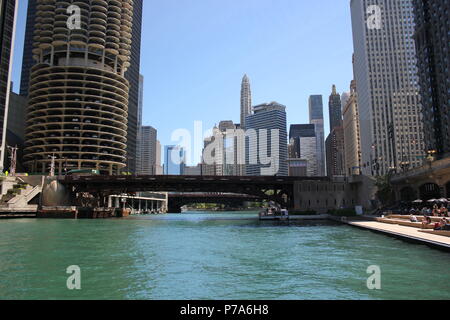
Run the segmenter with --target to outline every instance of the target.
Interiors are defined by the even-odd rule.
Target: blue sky
[[[240,114],[240,85],[243,74],[247,73],[251,82],[254,105],[265,102],[276,101],[287,106],[288,124],[308,122],[308,97],[312,94],[322,94],[324,98],[324,111],[327,131],[328,127],[328,99],[332,84],[336,84],[339,92],[348,91],[352,75],[352,55],[353,49],[349,0],[343,0],[219,0],[144,0],[141,72],[145,78],[143,124],[158,128],[158,138],[163,145],[172,144],[171,135],[175,129],[185,128],[193,132],[194,121],[201,120],[205,130],[222,120],[232,120],[238,123]],[[13,72],[14,92],[19,90],[27,1],[20,1]],[[200,155],[195,155],[193,160],[199,160]]]

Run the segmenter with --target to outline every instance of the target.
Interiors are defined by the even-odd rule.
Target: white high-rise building
[[[252,97],[251,93],[250,82],[248,76],[245,74],[242,80],[241,89],[241,109],[240,122],[241,120],[240,127],[245,130],[245,125],[246,117],[252,113]]]
[[[414,40],[414,18],[412,0],[351,0],[351,9],[354,49],[354,71],[357,91],[361,133],[362,173],[369,175],[384,175],[394,171],[399,171],[401,166],[416,167],[422,165],[424,149],[421,108],[419,93]]]
[[[161,144],[159,140],[157,140],[156,143],[156,160],[155,175],[163,175],[163,168],[161,164],[161,148],[162,150]]]

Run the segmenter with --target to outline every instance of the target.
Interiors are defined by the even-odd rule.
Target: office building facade
[[[449,87],[450,53],[450,21],[449,17],[450,13],[450,2],[447,0],[413,0],[415,21],[416,25],[415,40],[417,52],[417,60],[419,72],[423,114],[425,147],[427,151],[435,151],[439,157],[450,156],[450,91]]]
[[[165,146],[164,153],[164,175],[184,175],[184,168],[186,165],[186,157],[185,150],[179,146],[172,145],[170,146]]]
[[[129,94],[127,126],[127,146],[126,150],[130,165],[130,171],[135,173],[137,163],[138,155],[137,157],[139,131],[142,114],[142,110],[140,106],[140,101],[142,101],[143,89],[143,79],[140,73],[142,20],[143,10],[143,0],[133,0],[133,8],[132,41],[130,48],[130,65],[125,74],[125,78],[129,81]]]
[[[316,138],[316,142],[317,150],[316,154],[317,164],[317,176],[326,176],[325,161],[325,136],[324,127],[323,104],[323,99],[322,95],[311,95],[308,102],[309,106],[309,110],[310,124],[315,124]]]
[[[299,169],[303,174],[300,176],[318,176],[318,175],[317,146],[316,128],[314,124],[298,124],[294,125],[291,125],[289,135],[289,158],[290,174],[291,176],[293,169],[291,168],[294,164],[296,168],[294,171],[298,173],[294,174],[299,176]],[[303,160],[295,162],[294,159]]]
[[[328,177],[340,176],[344,175],[345,160],[344,159],[344,136],[342,116],[342,110],[341,97],[339,93],[337,93],[336,86],[332,85],[332,92],[329,98],[329,111],[330,129],[330,133],[325,142],[326,156],[326,168]]]
[[[327,172],[327,177],[345,176],[344,166],[345,168],[344,141],[344,135],[343,126],[334,127],[329,135],[326,140],[326,150]]]
[[[360,132],[359,115],[357,97],[356,83],[353,79],[351,83],[351,90],[350,95],[343,109],[343,119],[344,141],[345,175],[348,176],[359,175],[361,172],[361,149]]]
[[[231,121],[227,121],[221,121],[218,126],[213,127],[213,135],[204,139],[204,145],[202,161],[203,167],[203,172],[205,175],[226,176],[241,176],[245,175],[245,132]]]
[[[251,92],[250,81],[247,75],[244,75],[241,85],[241,91],[240,112],[240,128],[245,129],[246,127],[246,117],[251,114],[252,110],[252,96]]]
[[[139,166],[137,169],[137,173],[141,175],[155,175],[157,168],[157,130],[150,126],[142,126],[140,130],[139,149],[138,153],[139,155],[139,160],[138,162]]]
[[[331,132],[334,128],[339,127],[342,125],[342,112],[341,97],[339,93],[337,93],[335,84],[332,87],[332,92],[329,98],[329,114],[330,126],[330,130]]]
[[[11,77],[14,43],[17,8],[18,5],[15,0],[1,0],[0,3],[0,144],[0,170],[3,170],[4,159],[7,157],[7,146],[6,139],[9,103],[9,99],[11,88]]]
[[[414,37],[414,18],[412,0],[399,1],[395,0],[351,0],[351,9],[354,49],[354,75],[357,86],[361,141],[362,163],[362,170],[364,174],[377,176],[399,171],[401,163],[408,163],[410,169],[423,165],[424,149],[423,125],[420,101]]]
[[[35,63],[33,56],[33,49],[35,24],[37,8],[37,4],[38,0],[28,0],[27,16],[26,21],[25,38],[23,51],[22,66],[21,76],[20,91],[20,95],[27,97],[29,93],[29,85],[31,68]]]
[[[253,114],[246,117],[246,124],[247,134],[253,133],[253,137],[247,136],[245,142],[246,166],[246,174],[250,176],[272,175],[283,176],[288,176],[287,157],[287,140],[286,107],[275,102],[253,106]]]

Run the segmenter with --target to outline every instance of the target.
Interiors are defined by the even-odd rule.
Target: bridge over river
[[[168,192],[172,194],[172,199],[180,203],[199,202],[201,197],[193,195],[200,193],[206,194],[208,202],[219,198],[237,199],[247,201],[263,200],[274,201],[288,208],[294,208],[294,184],[299,181],[320,182],[330,182],[329,178],[323,177],[304,177],[252,176],[171,176],[167,175],[153,176],[100,176],[65,176],[57,180],[72,193],[88,193],[96,195],[100,198],[115,194],[126,194],[149,191],[156,192]],[[181,193],[176,197],[174,192]],[[229,195],[224,197],[224,193]]]
[[[221,201],[273,201],[290,210],[315,211],[319,213],[325,213],[329,210],[360,205],[369,209],[371,197],[370,186],[364,177],[360,177],[350,180],[342,179],[331,179],[327,177],[292,177],[270,176],[172,176],[168,175],[150,176],[129,175],[123,176],[106,176],[102,175],[82,176],[73,175],[48,178],[46,184],[53,184],[52,188],[44,188],[44,206],[80,205],[79,197],[87,197],[95,200],[94,206],[107,207],[107,199],[113,195],[134,195],[141,192],[167,192],[172,195],[169,200],[169,207],[173,209],[172,201],[176,206],[182,204],[204,202],[221,203]]]

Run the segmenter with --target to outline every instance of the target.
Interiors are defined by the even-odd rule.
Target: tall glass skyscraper
[[[401,164],[407,163],[411,168],[423,165],[424,149],[424,140],[423,127],[416,60],[416,50],[414,38],[415,26],[412,0],[351,0],[351,9],[354,49],[354,72],[357,90],[361,134],[362,170],[365,175],[385,175],[391,172],[399,171]]]
[[[11,76],[12,64],[13,48],[15,32],[15,22],[17,11],[17,5],[15,0],[0,0],[0,144],[0,170],[3,170],[3,165],[6,154],[6,134],[8,114],[10,88],[11,86]]]
[[[164,155],[164,175],[184,175],[184,168],[186,165],[186,154],[184,149],[179,146],[172,145],[168,146],[165,146]]]
[[[29,91],[30,71],[35,62],[33,58],[33,52],[32,54],[33,46],[33,41],[35,26],[36,15],[37,5],[37,0],[28,0],[27,18],[26,22],[25,39],[23,53],[22,67],[21,78],[20,91],[20,95],[27,97]]]
[[[425,146],[426,150],[434,150],[438,152],[439,157],[450,156],[450,91],[449,87],[450,57],[450,2],[447,0],[413,0],[416,25],[416,30],[415,37],[417,50],[424,121]]]
[[[322,95],[311,95],[309,98],[309,111],[310,123],[315,125],[317,144],[317,176],[326,176],[325,165],[325,142],[324,127],[323,104],[323,100]]]
[[[250,176],[271,175],[284,176],[288,176],[287,157],[287,127],[285,106],[274,102],[266,104],[263,104],[253,107],[253,114],[246,117],[246,125],[247,135],[253,129],[257,139],[246,138],[246,174]],[[265,164],[265,157],[272,157],[271,164]],[[261,135],[264,129],[267,130],[266,140],[261,138],[265,135]],[[272,135],[278,131],[278,138]]]
[[[124,77],[129,81],[130,90],[129,94],[127,136],[127,154],[129,158],[131,158],[129,167],[131,172],[136,172],[138,146],[138,142],[140,114],[139,110],[140,90],[140,65],[142,18],[143,10],[143,0],[133,0],[133,16],[132,37],[130,61],[130,65]]]
[[[139,156],[139,160],[137,169],[137,173],[141,175],[156,175],[157,157],[157,130],[150,126],[143,126],[140,128],[139,151],[138,149]]]
[[[295,159],[301,159],[306,161],[306,176],[318,176],[317,148],[317,141],[315,125],[313,124],[297,124],[295,125],[291,125],[289,134],[290,146],[292,153],[290,154],[290,158]]]

